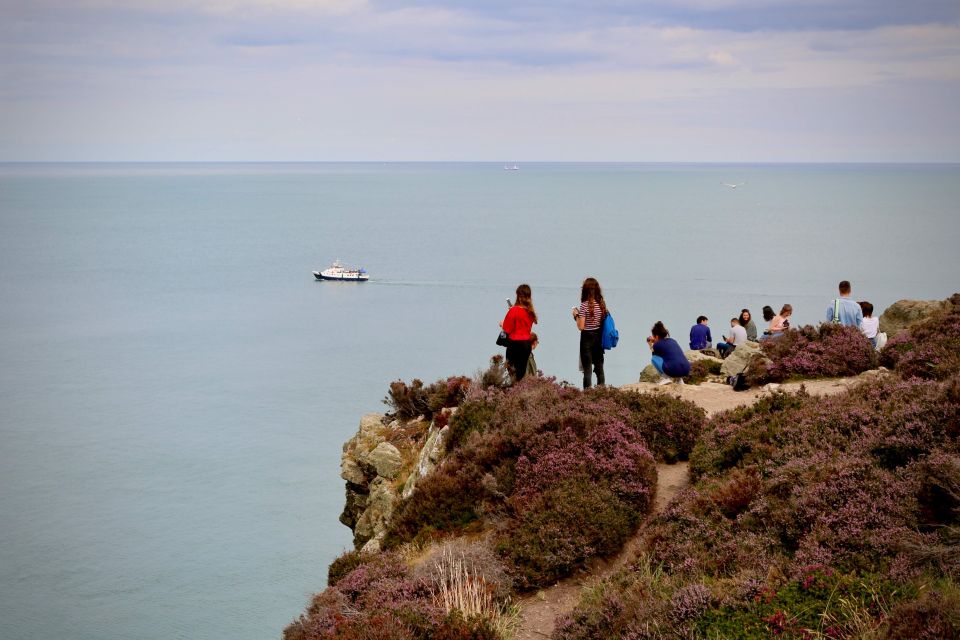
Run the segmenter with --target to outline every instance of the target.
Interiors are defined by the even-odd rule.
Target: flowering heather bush
[[[652,453],[657,460],[669,463],[687,459],[703,429],[706,420],[704,411],[692,403],[680,400],[671,396],[656,394],[641,394],[612,387],[597,387],[589,390],[586,394],[597,400],[609,400],[627,411],[625,419],[628,426],[644,440]]]
[[[284,640],[503,640],[485,619],[479,617],[467,619],[455,614],[447,614],[437,602],[434,589],[428,581],[415,576],[398,555],[389,553],[360,556],[360,564],[330,587],[314,597],[306,613],[284,630]]]
[[[678,622],[683,622],[697,618],[701,615],[710,607],[712,596],[710,589],[701,583],[695,583],[683,587],[677,590],[671,599],[671,614],[673,619]]]
[[[769,382],[780,382],[792,378],[812,378],[852,376],[877,367],[877,355],[871,343],[857,328],[833,324],[822,324],[817,327],[808,325],[795,330],[789,330],[779,337],[761,342],[763,354],[767,360],[756,357],[747,370],[748,381],[752,384],[763,384]]]
[[[586,477],[573,477],[550,489],[518,501],[521,505],[516,516],[500,538],[499,549],[512,563],[519,588],[527,589],[549,584],[572,573],[593,556],[608,556],[619,550],[639,523],[642,512],[632,509],[613,489],[610,482],[598,482]]]
[[[769,465],[779,466],[792,459],[829,451],[866,455],[882,466],[895,469],[940,449],[957,452],[960,433],[960,380],[954,379],[941,384],[917,380],[899,381],[891,379],[858,386],[847,393],[829,397],[813,398],[802,392],[797,394],[778,393],[765,397],[753,406],[722,413],[715,417],[691,456],[691,474],[695,477],[719,473],[735,467],[755,467],[762,469]]]
[[[947,301],[950,303],[944,311],[925,320],[889,340],[881,355],[881,364],[894,369],[904,377],[916,377],[936,379],[945,379],[960,372],[960,294],[955,294]]]
[[[421,481],[413,495],[397,508],[387,540],[388,546],[415,539],[423,540],[442,532],[454,533],[483,527],[483,523],[498,523],[497,550],[507,559],[521,588],[531,588],[568,575],[591,557],[617,552],[650,507],[656,477],[654,460],[645,443],[648,434],[675,456],[688,452],[703,423],[703,412],[686,402],[673,398],[657,398],[645,403],[635,395],[607,389],[588,393],[541,378],[531,378],[506,389],[473,385],[450,422],[447,457],[443,465]]]

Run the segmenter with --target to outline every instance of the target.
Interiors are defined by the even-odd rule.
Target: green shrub
[[[514,565],[518,583],[521,588],[531,588],[549,584],[581,567],[593,555],[605,556],[617,552],[631,535],[638,522],[640,514],[628,508],[609,484],[595,482],[588,478],[571,478],[553,489],[537,495],[522,506],[516,522],[500,538],[499,549]]]
[[[352,571],[363,561],[360,552],[356,551],[347,551],[333,561],[328,569],[328,575],[327,582],[328,586],[333,586],[344,576]]]

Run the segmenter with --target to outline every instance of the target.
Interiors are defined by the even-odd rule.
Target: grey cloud
[[[646,24],[730,31],[864,30],[887,26],[929,24],[956,24],[960,19],[960,3],[955,0],[920,0],[915,3],[896,0],[802,0],[787,2],[772,0],[735,0],[719,3],[702,0],[662,0],[634,2],[615,0],[596,0],[588,3],[577,0],[534,1],[490,0],[480,3],[464,0],[428,0],[420,5],[444,7],[525,23],[537,23],[543,26],[591,27],[628,24]],[[377,0],[377,6],[393,8],[407,4],[400,0]]]

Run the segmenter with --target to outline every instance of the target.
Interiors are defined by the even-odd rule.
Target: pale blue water
[[[325,581],[326,566],[350,543],[349,531],[337,522],[344,494],[338,471],[340,448],[364,412],[377,411],[390,380],[475,372],[495,351],[496,328],[517,283],[530,282],[540,317],[538,363],[546,372],[576,382],[577,333],[568,315],[583,276],[599,277],[621,332],[621,345],[607,356],[608,383],[630,383],[648,360],[644,339],[652,322],[661,318],[681,341],[699,313],[710,316],[716,337],[741,308],[793,303],[797,322],[819,321],[841,278],[853,281],[855,298],[872,300],[879,310],[899,298],[944,298],[958,287],[960,166],[524,165],[515,173],[493,164],[325,164],[301,165],[0,165],[0,638],[274,639]],[[309,272],[337,258],[367,268],[375,280],[362,285],[315,282]],[[746,182],[734,191],[721,182]]]

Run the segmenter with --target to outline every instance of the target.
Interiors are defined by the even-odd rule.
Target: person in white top
[[[746,330],[740,323],[739,318],[734,317],[730,321],[730,336],[723,336],[723,341],[717,344],[717,348],[722,358],[726,358],[737,346],[745,343],[748,339]]]
[[[858,303],[862,310],[863,318],[860,327],[862,332],[871,342],[876,349],[877,344],[877,337],[879,330],[879,318],[874,318],[872,315],[874,308],[871,302],[863,301]]]

